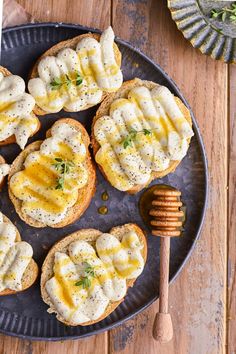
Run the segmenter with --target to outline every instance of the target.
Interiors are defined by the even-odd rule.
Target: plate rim
[[[167,6],[170,12],[172,20],[176,23],[177,29],[181,32],[184,37],[193,47],[198,49],[202,54],[210,56],[212,59],[222,61],[220,62],[231,64],[236,64],[236,51],[234,48],[236,45],[236,37],[231,36],[220,32],[220,29],[217,29],[202,12],[199,4],[199,0],[194,0],[194,5],[193,3],[189,4],[182,2],[177,8],[175,5],[176,0],[167,0]],[[187,9],[193,6],[195,7],[195,14],[198,13],[201,18],[205,23],[206,27],[209,30],[209,34],[217,33],[217,36],[226,40],[232,41],[231,51],[233,52],[233,57],[231,60],[231,56],[226,57],[227,50],[221,49],[219,45],[217,53],[216,55],[214,51],[214,47],[207,49],[204,46],[205,41],[200,41],[199,45],[195,43],[201,36],[201,27],[198,28],[198,31],[194,31],[193,35],[188,36],[188,31],[189,27],[185,28],[182,28],[181,23],[182,19],[176,18],[175,13],[177,10],[182,9],[186,10],[186,17],[191,18],[192,13],[188,16]]]
[[[175,82],[165,71],[160,65],[150,58],[138,48],[117,36],[115,36],[115,40],[117,43],[129,48],[132,51],[136,53],[143,58],[163,75],[170,85],[173,90],[175,90],[178,95],[190,111],[193,123],[195,135],[197,139],[202,157],[203,166],[204,170],[205,186],[204,201],[202,210],[200,216],[200,223],[194,240],[186,256],[178,268],[176,272],[169,281],[170,284],[175,281],[180,274],[190,258],[195,248],[196,244],[199,239],[205,219],[208,204],[209,188],[209,181],[208,164],[206,152],[200,130],[192,110],[189,104],[183,95]],[[35,341],[60,341],[80,339],[92,336],[115,328],[132,318],[149,307],[152,303],[158,299],[157,295],[150,299],[145,305],[140,307],[136,310],[128,314],[121,319],[116,321],[113,323],[102,328],[96,329],[90,332],[79,335],[70,335],[54,337],[42,337],[20,334],[2,329],[0,327],[0,333],[10,336]],[[36,23],[29,23],[3,28],[2,35],[15,31],[34,28],[46,27],[72,29],[76,29],[90,32],[99,33],[103,32],[99,29],[78,24],[61,22],[40,22]]]

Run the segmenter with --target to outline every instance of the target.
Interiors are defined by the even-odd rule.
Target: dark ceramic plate
[[[17,295],[1,297],[0,306],[0,332],[11,335],[38,340],[61,340],[85,337],[108,329],[121,323],[130,318],[151,304],[157,297],[158,292],[159,246],[159,239],[148,234],[148,260],[143,273],[138,279],[133,288],[129,289],[128,294],[123,302],[114,312],[101,322],[88,326],[67,327],[56,320],[55,316],[47,314],[47,307],[40,298],[39,280],[29,289]],[[97,170],[98,181],[96,194],[87,210],[81,219],[74,224],[61,229],[53,229],[49,228],[39,229],[30,227],[20,220],[9,200],[6,187],[1,194],[0,203],[0,208],[17,226],[24,240],[28,241],[33,246],[35,260],[41,265],[49,249],[57,240],[81,228],[96,228],[107,232],[111,227],[129,222],[135,222],[148,231],[140,218],[138,207],[139,194],[133,196],[117,191],[108,184]],[[206,158],[203,145],[197,125],[192,114],[195,135],[192,140],[188,154],[174,173],[158,181],[171,184],[182,191],[183,200],[187,207],[187,219],[183,236],[171,240],[171,251],[170,280],[174,279],[180,271],[190,254],[199,235],[205,213],[207,194],[207,171]],[[37,58],[46,50],[57,42],[73,37],[86,32],[90,29],[75,25],[59,24],[32,24],[3,30],[3,37],[1,65],[6,66],[11,72],[23,76],[26,81],[30,70]],[[126,43],[116,39],[123,56],[122,67],[125,80],[137,77],[155,81],[168,87],[174,94],[178,96],[188,105],[173,81],[166,74],[161,68],[137,50]],[[57,114],[40,117],[42,124],[42,129],[31,141],[44,138],[46,130],[60,117],[72,117],[82,122],[89,132],[93,115],[96,108],[80,113],[71,114],[62,112]],[[21,150],[15,145],[0,148],[0,152],[10,164]],[[104,216],[98,214],[97,208],[105,204],[110,212]],[[106,203],[102,201],[101,195],[104,191],[108,191],[109,199]]]
[[[220,59],[226,62],[236,63],[236,22],[232,22],[230,19],[230,13],[223,22],[220,15],[214,18],[210,15],[213,9],[217,11],[222,10],[222,8],[227,8],[232,9],[232,4],[236,4],[236,2],[231,0],[227,1],[228,0],[219,1],[221,0],[168,0],[168,6],[171,12],[172,17],[178,28],[183,34],[185,38],[189,40],[194,47],[199,48],[202,53],[209,55],[214,59]]]

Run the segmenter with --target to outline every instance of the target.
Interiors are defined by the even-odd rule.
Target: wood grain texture
[[[108,337],[107,333],[99,335],[87,338],[82,340],[76,341],[50,342],[34,342],[6,336],[0,335],[0,354],[55,354],[59,353],[66,354],[93,354],[96,347],[96,354],[108,354]]]
[[[228,224],[228,297],[228,314],[227,318],[228,326],[228,353],[232,354],[236,354],[236,66],[231,64],[229,71],[230,89],[229,104],[230,102],[229,111],[230,124],[229,131],[229,186],[228,184],[229,192],[229,206],[228,213],[229,211]]]
[[[113,0],[113,26],[116,34],[130,42],[141,49],[164,68],[176,82],[189,102],[194,112],[204,138],[208,157],[210,190],[208,211],[201,238],[190,260],[179,277],[170,288],[170,311],[173,320],[174,336],[172,342],[162,345],[155,342],[151,335],[154,316],[157,310],[157,304],[155,304],[137,317],[111,332],[110,337],[110,351],[122,353],[147,353],[176,354],[219,354],[224,353],[225,341],[226,242],[227,206],[227,90],[227,65],[202,55],[197,49],[193,49],[190,43],[185,40],[172,21],[165,2],[136,0],[137,1]]]
[[[26,11],[32,15],[37,21],[42,22],[58,22],[77,23],[83,25],[92,27],[96,27],[102,29],[106,28],[110,22],[110,18],[111,0],[38,0],[18,0],[17,2],[24,7]]]
[[[55,354],[59,353],[64,354],[95,354],[93,353],[100,354],[108,354],[108,337],[106,333],[95,336],[83,339],[83,340],[72,341],[56,342],[49,343],[45,342],[35,342],[31,343],[31,352],[23,354]]]

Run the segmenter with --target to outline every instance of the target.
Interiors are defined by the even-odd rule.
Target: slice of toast
[[[87,156],[85,163],[88,171],[88,182],[84,187],[80,189],[78,195],[78,199],[76,203],[73,207],[69,208],[66,217],[60,222],[56,224],[50,226],[54,228],[60,228],[70,224],[76,221],[85,211],[88,207],[95,192],[96,178],[96,172],[95,167],[93,163],[88,149],[90,142],[90,140],[87,132],[83,125],[75,120],[70,118],[62,118],[53,124],[67,123],[71,125],[81,132],[83,142],[86,148]],[[24,162],[26,158],[31,152],[39,150],[42,143],[42,141],[36,141],[26,147],[18,156],[12,163],[8,178],[8,183],[15,173],[24,169]],[[38,227],[46,227],[47,225],[34,219],[21,210],[22,201],[14,196],[10,188],[10,182],[9,184],[9,196],[17,212],[21,219],[31,226]],[[50,130],[47,131],[46,138],[50,137]]]
[[[94,133],[94,125],[97,120],[101,117],[109,114],[110,107],[114,100],[121,98],[127,98],[130,90],[136,87],[143,86],[147,87],[148,89],[152,89],[157,86],[159,86],[158,84],[151,81],[146,81],[136,78],[129,81],[124,82],[122,86],[118,91],[114,93],[110,93],[104,100],[99,107],[94,118],[93,117],[92,130],[91,141],[93,149],[94,157],[100,148],[100,145],[96,139]],[[169,167],[162,171],[152,172],[151,176],[147,184],[143,185],[135,185],[130,189],[125,192],[131,194],[135,194],[141,190],[149,185],[154,179],[161,178],[172,172],[174,172],[177,167],[181,161],[171,161]],[[175,97],[176,102],[178,105],[185,118],[190,124],[192,127],[192,122],[190,113],[188,109],[178,97]],[[101,165],[98,164],[98,166],[105,178],[109,181]],[[190,138],[188,142],[190,143]]]
[[[90,33],[86,33],[64,41],[58,43],[49,49],[38,58],[32,69],[29,79],[37,78],[38,76],[38,65],[39,63],[44,57],[49,56],[53,56],[57,55],[59,51],[65,48],[68,48],[75,49],[79,41],[80,41],[84,38],[88,37],[95,38],[98,42],[100,38],[100,34]],[[117,45],[114,42],[114,49],[115,57],[117,64],[117,65],[121,66],[121,58],[122,60],[121,53]],[[49,113],[45,111],[36,104],[34,112],[38,115],[42,115],[49,114]],[[103,92],[103,93],[101,101],[107,96],[107,92]],[[87,105],[83,110],[87,109],[94,106],[95,105]],[[64,109],[66,111],[67,111],[65,107]]]
[[[89,242],[93,246],[95,246],[96,240],[102,233],[101,231],[94,229],[82,229],[73,233],[56,243],[50,250],[45,259],[42,267],[41,280],[41,295],[44,302],[50,306],[50,312],[56,312],[57,319],[67,325],[75,326],[75,324],[67,322],[60,314],[58,314],[50,299],[45,287],[46,282],[54,276],[53,268],[54,262],[54,257],[56,252],[66,252],[70,243],[79,240],[83,240]],[[142,250],[141,250],[144,263],[146,262],[147,254],[147,243],[145,235],[142,229],[138,225],[129,223],[121,226],[114,227],[108,232],[113,235],[119,240],[121,240],[125,232],[132,230],[134,230],[138,236],[140,242],[143,246]],[[109,303],[105,311],[101,317],[95,320],[86,322],[81,324],[82,326],[91,325],[100,321],[105,318],[116,309],[119,305],[124,299],[119,300],[121,301],[109,302]],[[127,280],[127,292],[128,288],[133,286],[136,279]]]
[[[25,271],[23,275],[22,282],[22,290],[18,291],[16,291],[9,289],[4,289],[6,290],[0,292],[0,296],[14,294],[25,290],[33,285],[37,278],[38,274],[38,267],[36,263],[32,258],[31,260]],[[4,215],[3,216],[3,221],[7,223],[11,224],[15,227],[16,235],[16,240],[17,242],[21,241],[21,237],[18,230],[10,220]]]
[[[7,138],[7,139],[0,141],[0,146],[2,146],[12,144],[16,142],[15,135],[12,135]],[[9,76],[13,74],[7,69],[1,66],[0,67],[0,72],[5,76]],[[36,130],[35,130],[31,136],[35,135],[38,131],[40,128],[41,124],[39,120],[37,119],[38,123]],[[36,116],[37,115],[33,114],[37,112],[34,110],[33,109],[32,116],[34,116],[36,118],[37,118]]]

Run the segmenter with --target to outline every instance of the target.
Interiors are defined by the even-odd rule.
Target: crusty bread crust
[[[5,164],[6,162],[2,155],[0,155],[0,164]],[[5,180],[6,177],[4,177],[0,183],[0,192],[4,184]]]
[[[94,134],[94,125],[97,120],[101,117],[109,114],[110,107],[113,101],[119,98],[127,98],[129,91],[135,87],[144,86],[149,89],[153,89],[155,87],[160,85],[151,81],[141,80],[137,78],[129,81],[124,82],[120,89],[117,92],[111,93],[106,97],[99,107],[94,118],[93,117],[91,140],[91,145],[92,143],[94,158],[100,148],[100,144],[97,141]],[[125,191],[130,194],[135,194],[141,190],[146,187],[155,179],[163,177],[170,173],[174,172],[177,167],[181,161],[171,161],[169,167],[162,171],[156,172],[152,172],[151,176],[147,184],[141,185],[136,185],[131,188],[132,189]],[[175,97],[176,103],[177,103],[185,118],[190,124],[192,127],[192,122],[190,113],[186,106],[182,102],[178,97]],[[101,165],[98,164],[99,169],[105,178],[109,181]],[[190,144],[190,138],[189,141]]]
[[[39,63],[44,57],[49,56],[53,56],[57,55],[59,51],[65,48],[68,48],[75,49],[79,41],[80,41],[84,38],[90,37],[96,39],[98,42],[100,38],[100,34],[89,33],[85,33],[87,34],[80,35],[68,40],[63,41],[58,43],[49,49],[38,58],[32,69],[31,74],[29,79],[36,78],[38,77],[38,65]],[[118,46],[114,43],[114,48],[115,58],[118,65],[121,66],[121,53],[119,50]],[[34,112],[38,115],[42,115],[49,114],[49,112],[44,111],[44,110],[37,105],[36,104]],[[100,102],[107,96],[107,92],[103,92],[102,98]],[[87,109],[94,106],[95,105],[87,105],[83,110]],[[65,111],[69,111],[67,110],[64,108]]]
[[[88,172],[88,181],[86,185],[79,190],[78,200],[74,206],[68,209],[67,216],[60,222],[56,224],[49,226],[55,228],[60,228],[70,224],[76,221],[85,211],[89,205],[93,196],[95,192],[96,178],[96,171],[89,152],[88,147],[90,143],[90,140],[86,130],[85,129],[82,124],[73,119],[69,118],[62,118],[53,124],[67,123],[71,125],[81,132],[82,138],[86,148],[87,153],[87,157],[85,162]],[[8,182],[15,173],[24,169],[23,165],[26,158],[31,152],[39,150],[42,141],[36,141],[26,147],[18,156],[14,161],[11,166],[8,178]],[[41,222],[37,221],[22,211],[22,201],[14,196],[10,189],[10,183],[8,183],[9,186],[8,188],[9,196],[17,212],[21,219],[31,226],[38,227],[46,227],[47,225]],[[46,137],[50,137],[50,130],[46,133]]]
[[[49,296],[45,288],[45,285],[48,280],[52,278],[54,274],[53,269],[54,261],[54,257],[56,252],[67,252],[69,244],[77,240],[83,240],[89,242],[94,247],[96,240],[102,233],[101,231],[93,229],[82,229],[73,233],[56,243],[50,250],[45,259],[42,267],[41,280],[41,293],[43,301],[50,306],[49,313],[56,312],[57,319],[67,325],[73,326],[77,326],[77,324],[71,323],[64,320],[62,316],[58,314],[54,306],[51,301]],[[120,241],[125,231],[134,230],[137,234],[141,243],[143,244],[142,255],[145,263],[147,256],[147,243],[145,235],[142,229],[138,225],[134,224],[126,224],[122,226],[113,227],[110,231],[111,234],[116,236]],[[100,321],[107,317],[111,313],[115,310],[124,299],[114,302],[110,302],[106,310],[102,316],[96,320],[86,322],[79,325],[82,326],[90,325]],[[136,279],[127,280],[127,292],[129,287],[132,287]]]
[[[18,293],[25,290],[31,286],[32,286],[35,281],[36,281],[38,274],[38,267],[35,261],[32,259],[26,269],[23,275],[22,282],[22,290],[18,291],[11,290],[9,289],[5,289],[4,291],[0,292],[0,296],[8,295]],[[16,240],[17,242],[21,241],[21,237],[17,228],[15,226],[16,234]],[[3,221],[9,223],[13,225],[13,224],[4,214],[3,216]]]
[[[15,135],[11,135],[11,136],[4,140],[0,141],[0,146],[2,146],[12,144],[16,142]],[[0,72],[5,76],[9,76],[13,74],[7,69],[1,66],[0,67]],[[36,130],[35,130],[31,136],[32,136],[37,133],[38,130],[40,129],[41,125],[40,121],[37,118],[38,123]],[[34,113],[36,113],[35,108],[32,113],[32,117],[33,115],[36,119],[37,117],[35,115]]]

